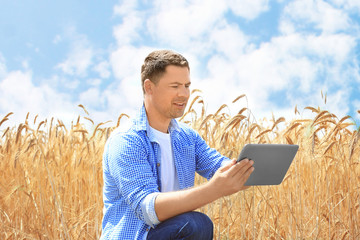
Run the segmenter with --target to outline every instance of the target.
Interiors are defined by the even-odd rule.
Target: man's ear
[[[144,86],[145,94],[150,94],[152,93],[153,83],[150,79],[146,79],[144,82]]]

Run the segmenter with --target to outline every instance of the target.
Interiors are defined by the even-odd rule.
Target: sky
[[[95,123],[110,121],[116,122],[121,112],[135,117],[143,101],[140,79],[140,68],[143,61],[150,52],[157,49],[170,49],[180,53],[190,61],[192,89],[200,89],[208,113],[213,113],[223,104],[227,104],[229,113],[235,115],[242,107],[248,107],[256,119],[285,117],[288,121],[294,118],[316,116],[304,107],[311,106],[327,110],[341,118],[349,114],[360,127],[360,71],[360,0],[222,0],[191,0],[177,1],[157,0],[111,1],[40,1],[36,0],[10,1],[0,0],[0,120],[10,112],[15,113],[0,128],[23,122],[28,112],[30,121],[37,115],[42,119],[53,117],[68,123],[77,119],[78,115],[87,116],[78,105],[84,106]],[[243,93],[247,96],[234,103],[231,102]],[[300,116],[294,113],[295,106],[299,110]]]

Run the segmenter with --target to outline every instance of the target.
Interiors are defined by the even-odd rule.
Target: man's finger
[[[245,159],[237,163],[236,164],[233,168],[229,170],[229,174],[234,177],[235,176],[238,174],[242,174],[241,175],[245,173],[245,171],[253,165],[253,161],[249,161],[249,159]]]
[[[240,175],[239,173],[239,176],[241,180],[240,180],[242,185],[244,185],[250,176],[253,171],[254,171],[254,168],[251,163],[251,166],[243,173]],[[252,162],[251,160],[250,163]]]

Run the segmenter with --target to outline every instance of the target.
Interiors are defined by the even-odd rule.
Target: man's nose
[[[190,92],[189,88],[185,86],[181,86],[179,89],[178,94],[178,96],[183,97],[189,97],[190,93]]]

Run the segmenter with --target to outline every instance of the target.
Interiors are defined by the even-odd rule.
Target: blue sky
[[[285,116],[287,120],[297,117],[313,116],[303,107],[310,106],[328,110],[340,118],[350,114],[360,126],[360,116],[357,112],[360,106],[360,1],[356,0],[274,0],[226,0],[222,1],[208,0],[167,1],[163,0],[145,1],[8,1],[0,0],[0,119],[10,112],[14,112],[6,126],[23,121],[28,111],[31,119],[37,114],[42,118],[56,117],[67,123],[84,113],[77,105],[82,103],[96,122],[115,121],[122,112],[134,116],[143,101],[140,83],[140,67],[147,54],[154,49],[172,49],[181,53],[190,61],[191,68],[192,88],[200,88],[209,114],[225,103],[233,115],[244,106],[248,106],[257,119]],[[245,93],[248,99],[232,104],[232,100]],[[296,105],[303,116],[295,116],[294,111]],[[327,96],[326,105],[320,92]]]

